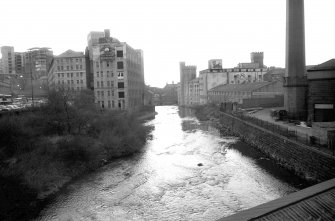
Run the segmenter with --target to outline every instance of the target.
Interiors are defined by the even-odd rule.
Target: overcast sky
[[[87,34],[91,31],[111,30],[111,36],[127,43],[134,48],[144,50],[145,74],[145,83],[154,86],[163,87],[166,83],[179,82],[179,61],[185,61],[187,65],[197,65],[197,72],[207,68],[208,59],[223,59],[223,67],[233,67],[242,62],[250,62],[250,52],[257,51],[264,51],[264,64],[270,66],[285,67],[285,44],[286,0],[96,0],[92,1],[76,0],[1,0],[0,27],[0,46],[9,45],[14,47],[15,51],[24,51],[32,47],[50,47],[56,56],[69,49],[77,51],[84,51],[87,44]],[[305,0],[306,59],[306,64],[318,64],[335,57],[335,0]]]

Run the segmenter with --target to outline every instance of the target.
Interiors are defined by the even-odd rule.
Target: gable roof
[[[315,66],[309,69],[308,71],[313,71],[328,70],[335,70],[335,59],[331,59],[325,62]]]
[[[274,82],[258,82],[254,83],[238,84],[223,84],[213,88],[210,90],[208,91],[214,91],[227,92],[242,91],[246,92],[250,92],[265,86],[276,83],[276,81],[272,81]]]
[[[76,52],[70,49],[57,56],[55,57],[79,57],[84,56],[84,53],[82,52]]]

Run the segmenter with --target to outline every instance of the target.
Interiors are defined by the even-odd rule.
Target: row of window
[[[66,73],[66,74],[67,78],[71,77],[72,78],[75,74],[76,76],[77,77],[83,77],[83,72],[78,72],[76,73]],[[63,79],[65,75],[65,73],[58,73],[58,78],[62,77]]]
[[[69,81],[71,80],[67,80],[67,84],[70,85],[71,84],[72,85],[76,82],[73,80]],[[77,80],[77,82],[76,80],[77,84],[79,84],[83,85],[84,84],[83,80]],[[65,82],[63,79],[62,81],[58,80],[58,84],[65,84]]]
[[[95,76],[103,78],[104,76],[103,70],[102,72],[101,70],[99,74],[99,71],[95,72],[98,74]],[[106,76],[107,74],[107,78],[112,77],[114,77],[114,73],[112,72],[107,71]],[[118,72],[118,78],[123,78],[124,76],[124,72]]]
[[[96,93],[98,99],[104,99],[105,93],[106,92],[102,90],[102,91],[97,90]],[[113,91],[108,90],[107,93],[107,97],[112,97],[110,96],[114,97],[114,91],[112,90]],[[125,92],[121,91],[122,92],[118,92],[118,98],[124,98],[125,96]]]
[[[60,59],[57,59],[57,64],[60,64],[62,62],[66,62],[64,61],[69,62],[75,62],[73,61],[80,62],[84,62],[84,58],[75,58],[77,59],[71,58],[64,58]]]
[[[104,81],[99,82],[99,81],[96,82],[97,88],[101,88],[99,87],[103,88],[104,86]],[[106,81],[107,87],[114,87],[114,81]],[[125,86],[124,87],[124,82],[118,82],[118,87],[119,89],[123,89]]]
[[[83,69],[83,65],[74,65],[76,66],[71,65],[70,66],[66,66],[66,69],[65,68],[65,66],[57,66],[57,70],[60,71],[64,70],[81,70]]]
[[[124,68],[124,64],[123,61],[118,61],[117,64],[117,69],[123,69]],[[102,68],[102,65],[103,67],[102,62],[100,66],[99,62],[96,62],[96,68],[99,68],[101,66]],[[113,67],[111,66],[113,65],[108,62],[106,62],[106,67],[111,67],[109,66]]]
[[[125,107],[125,101],[123,100],[118,100],[118,108],[120,109],[124,109]],[[110,101],[109,99],[107,103],[109,109],[110,108],[115,108],[115,105],[114,100]],[[98,101],[99,106],[103,108],[105,108],[105,104],[104,101]]]

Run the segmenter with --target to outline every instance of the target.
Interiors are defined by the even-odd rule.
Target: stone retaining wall
[[[307,180],[318,182],[320,182],[335,178],[335,157],[326,154],[312,147],[307,146],[288,139],[287,138],[250,123],[228,114],[220,112],[220,122],[223,126],[227,127],[235,133],[236,133],[246,142],[254,146],[278,162],[286,168],[295,172],[299,176]]]

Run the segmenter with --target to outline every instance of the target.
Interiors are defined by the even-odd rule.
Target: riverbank
[[[219,111],[218,107],[208,105],[195,108],[196,115],[201,117],[206,116],[205,118],[215,122],[221,127],[226,127],[231,132],[235,134],[247,143],[261,151],[270,158],[275,160],[280,165],[308,182],[312,184],[318,183],[335,177],[335,158],[322,152],[316,150],[310,147],[287,138],[268,130],[244,121],[233,115],[227,114]]]
[[[18,115],[16,114],[9,115],[0,119],[0,141],[2,145],[0,149],[0,220],[28,220],[37,215],[47,198],[55,193],[74,179],[109,163],[116,159],[135,154],[141,151],[149,137],[151,127],[143,125],[143,120],[153,116],[154,112],[150,111],[139,112],[131,114],[120,111],[107,111],[103,112],[85,107],[79,110],[79,104],[75,109],[70,106],[56,106],[54,102],[48,106]]]

